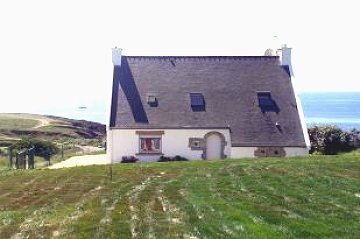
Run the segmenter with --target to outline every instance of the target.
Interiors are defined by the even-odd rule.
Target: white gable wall
[[[160,129],[165,133],[161,135],[162,141],[162,153],[164,156],[171,157],[178,155],[193,160],[201,160],[202,158],[203,150],[192,150],[189,146],[189,138],[204,138],[205,135],[210,132],[216,132],[220,133],[225,137],[226,145],[223,153],[228,157],[231,157],[231,143],[229,129]],[[141,161],[157,161],[161,155],[139,155],[139,135],[135,132],[140,131],[155,131],[154,130],[134,129],[112,129],[108,131],[108,141],[109,139],[108,146],[109,146],[108,155],[112,162],[120,162],[123,156],[134,156]]]
[[[165,133],[161,135],[162,141],[162,155],[169,157],[173,157],[177,155],[193,160],[202,160],[203,150],[192,150],[189,146],[189,138],[204,138],[205,135],[210,132],[216,132],[220,133],[225,137],[226,145],[223,153],[229,158],[255,158],[254,152],[257,150],[257,147],[231,147],[230,133],[228,129],[160,129]],[[140,136],[136,131],[160,131],[158,129],[154,130],[116,129],[108,130],[108,153],[109,161],[116,162],[120,162],[123,156],[134,156],[141,161],[157,161],[161,155],[149,155],[139,154],[139,148]],[[283,147],[286,153],[286,157],[303,156],[308,156],[308,149],[305,147]]]

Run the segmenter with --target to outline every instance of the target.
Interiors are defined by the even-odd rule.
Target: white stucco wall
[[[232,147],[231,150],[231,157],[234,158],[254,158],[254,151],[258,148],[256,147]]]
[[[285,147],[284,149],[286,153],[286,156],[289,157],[304,156],[308,156],[309,154],[309,149],[305,147],[304,148],[298,147]]]
[[[309,150],[311,146],[310,140],[306,123],[304,112],[302,105],[302,103],[298,93],[298,83],[294,76],[291,76],[291,80],[295,96],[296,103],[299,116],[302,129],[305,142],[306,146],[308,149]]]
[[[204,138],[205,135],[210,132],[218,132],[224,135],[227,144],[224,153],[229,158],[255,158],[254,152],[258,147],[231,147],[230,134],[228,129],[166,129],[161,137],[162,137],[162,155],[172,157],[177,155],[194,160],[202,160],[203,150],[192,150],[189,146],[189,138]],[[149,161],[157,161],[161,155],[137,155],[139,152],[139,136],[134,129],[113,129],[108,131],[108,139],[107,144],[108,148],[107,152],[109,161],[116,162],[120,162],[123,156],[135,156],[142,161],[148,162]],[[302,156],[308,156],[308,149],[299,147],[284,147],[287,157]],[[142,131],[160,131],[158,130],[139,130]]]
[[[305,143],[308,149],[308,151],[311,147],[310,139],[308,134],[308,130],[307,127],[304,113],[301,101],[297,94],[295,95],[297,107],[299,114],[301,124],[303,132]]]
[[[298,82],[295,78],[292,66],[291,59],[291,48],[288,48],[285,43],[280,50],[279,48],[277,52],[277,53],[280,57],[281,65],[285,65],[289,66],[291,81],[295,96],[297,108],[300,119],[301,124],[304,138],[306,146],[309,151],[311,144],[310,146],[310,141],[308,133],[303,109],[301,101],[298,95],[298,91],[299,87],[298,86]],[[294,154],[291,152],[297,152],[300,150],[289,150],[290,154]]]
[[[108,153],[113,162],[120,162],[123,156],[135,156],[142,161],[155,161],[159,159],[159,155],[152,156],[150,155],[136,155],[139,151],[139,136],[135,131],[164,131],[162,138],[162,155],[172,157],[177,155],[194,160],[201,160],[202,150],[192,150],[189,146],[189,138],[204,138],[205,134],[212,132],[218,132],[225,136],[226,144],[224,152],[227,157],[231,157],[231,148],[230,133],[228,129],[165,129],[147,130],[143,129],[139,130],[129,129],[112,129],[108,131],[108,140],[108,144],[111,148]]]
[[[112,161],[113,155],[113,149],[112,145],[113,139],[113,131],[109,130],[109,128],[107,125],[106,145],[106,149],[107,159],[110,163]]]
[[[254,153],[257,148],[258,147],[232,147],[231,150],[231,154],[232,158],[253,158],[255,157]],[[284,147],[284,149],[286,153],[286,157],[304,156],[308,156],[308,149],[305,147]]]

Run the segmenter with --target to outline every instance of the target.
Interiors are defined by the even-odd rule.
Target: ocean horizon
[[[360,129],[360,92],[307,92],[299,94],[302,104],[304,112],[306,124],[309,126],[316,125],[335,125],[341,128],[346,130],[350,130],[354,128]]]
[[[304,110],[305,120],[308,127],[314,125],[335,125],[343,129],[348,130],[355,128],[360,130],[360,92],[305,92],[299,94],[302,104]],[[88,120],[106,124],[107,122],[106,112],[109,107],[105,102],[97,102],[96,104],[88,105],[83,108],[57,108],[56,110],[48,109],[36,113],[59,116],[67,118]]]

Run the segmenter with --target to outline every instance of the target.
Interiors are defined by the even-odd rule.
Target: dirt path
[[[104,149],[105,148],[101,148],[93,146],[84,146],[78,145],[76,146],[82,149],[80,150],[82,150],[84,154],[95,153],[93,152],[103,151]]]
[[[75,156],[70,158],[66,160],[56,164],[50,166],[49,169],[55,169],[71,167],[80,166],[92,165],[96,165],[109,164],[109,162],[106,156],[106,154],[101,154],[99,155],[93,155]]]
[[[33,128],[35,129],[49,125],[50,125],[50,124],[52,120],[45,118],[39,118],[35,120],[39,121],[39,124],[34,127]]]
[[[25,119],[38,121],[38,123],[34,126],[29,128],[34,129],[50,125],[51,123],[55,121],[55,120],[52,119],[42,115],[32,114],[13,113],[5,113],[7,114],[0,113],[0,117],[6,118]]]

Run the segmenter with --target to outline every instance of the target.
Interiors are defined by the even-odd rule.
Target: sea
[[[300,93],[299,96],[301,100],[304,112],[306,122],[308,126],[317,125],[334,125],[346,130],[350,130],[355,128],[360,130],[360,92],[308,92],[304,93]],[[83,119],[103,123],[103,124],[107,123],[107,109],[110,107],[104,102],[97,102],[82,107],[68,108],[59,108],[47,110],[39,113],[53,115],[76,119]]]
[[[360,130],[360,92],[332,92],[320,93],[310,92],[299,94],[302,104],[304,112],[306,122],[308,126],[315,125],[334,125],[346,130],[356,129]]]

